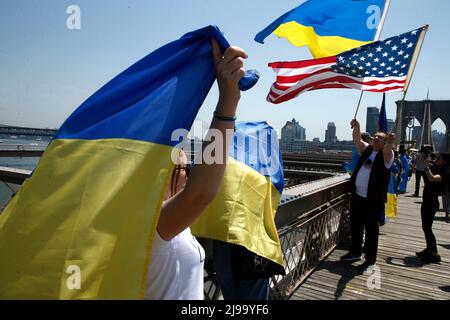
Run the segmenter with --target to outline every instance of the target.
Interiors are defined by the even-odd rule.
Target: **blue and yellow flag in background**
[[[397,207],[397,196],[395,190],[395,174],[393,173],[393,169],[391,169],[391,176],[388,188],[387,197],[387,202],[385,205],[384,211],[381,213],[380,218],[382,222],[382,226],[385,222],[385,217],[396,217]],[[387,94],[383,93],[382,104],[381,103],[380,113],[377,126],[377,131],[382,132],[386,134],[388,133],[388,129],[386,111],[386,95]]]
[[[150,54],[117,76],[85,101],[64,123],[42,157],[31,178],[27,180],[18,193],[0,216],[0,299],[142,299],[145,288],[152,243],[165,190],[172,173],[171,151],[178,141],[170,141],[173,129],[184,128],[189,130],[198,111],[215,79],[210,38],[215,37],[223,50],[230,46],[217,27],[210,26],[190,33]]]
[[[381,106],[379,118],[377,127],[377,131],[382,132],[386,134],[388,133],[388,128],[386,110],[386,105],[385,101],[386,99],[386,95],[387,94],[383,93],[382,105]]]
[[[396,193],[397,180],[398,168],[394,161],[393,165],[392,166],[388,188],[387,197],[387,201],[385,204],[385,215],[386,217],[395,218],[397,215],[397,191]]]
[[[203,214],[196,221],[191,227],[192,233],[199,237],[218,240],[243,246],[253,252],[283,266],[284,261],[280,243],[274,219],[284,186],[284,180],[281,154],[276,133],[266,122],[238,122],[236,127],[224,177],[219,193]]]
[[[400,158],[402,169],[401,176],[401,180],[398,186],[398,192],[401,193],[406,193],[410,168],[410,162],[409,158],[404,149],[400,153]]]
[[[279,37],[283,37],[297,47],[308,46],[315,59],[319,58],[336,55],[345,51],[361,46],[378,39],[385,19],[390,0],[308,0],[298,7],[284,14],[256,35],[255,41],[263,44],[266,37],[273,33]]]

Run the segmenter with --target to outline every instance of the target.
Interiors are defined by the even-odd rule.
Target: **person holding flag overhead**
[[[354,149],[352,153],[352,157],[350,162],[345,162],[343,165],[344,170],[351,175],[354,170],[355,169],[361,155],[359,152],[357,147],[354,147]],[[361,135],[361,139],[365,142],[369,144],[372,142],[372,138],[370,134],[364,131]]]
[[[187,159],[182,151],[179,157],[179,161],[173,174],[177,175],[176,182],[171,184],[162,207],[157,229],[149,271],[145,299],[170,300],[188,299],[203,300],[203,263],[205,254],[202,248],[192,235],[189,227],[203,212],[218,194],[226,167],[226,156],[220,163],[208,164],[204,163],[196,164],[187,178]],[[213,54],[220,94],[218,103],[210,129],[219,130],[223,137],[223,149],[221,154],[228,155],[230,137],[226,137],[234,126],[235,115],[240,95],[238,83],[244,74],[242,59],[248,57],[242,49],[235,47],[228,48],[222,56],[219,45],[213,40]],[[204,183],[206,177],[208,181],[208,187]],[[197,156],[203,157],[203,152]]]
[[[172,158],[173,153],[179,158],[178,140],[173,140],[172,135],[177,128],[189,131],[201,105],[217,77],[220,96],[211,126],[223,133],[234,126],[234,116],[240,96],[241,79],[244,75],[243,60],[247,56],[242,49],[231,47],[217,27],[208,26],[189,33],[151,53],[112,79],[77,108],[61,127],[41,158],[31,177],[25,182],[0,216],[0,261],[8,263],[0,263],[0,299],[141,299],[145,297],[166,299],[203,298],[203,287],[201,248],[193,247],[191,241],[178,248],[171,247],[171,241],[184,232],[182,238],[187,235],[186,229],[206,207],[218,191],[225,169],[225,162],[208,165],[201,164],[192,170],[189,181],[181,191],[162,204],[176,165],[176,173],[186,174],[185,162]],[[148,267],[162,267],[152,256],[152,247],[162,252],[160,244],[165,244],[169,252],[164,262],[177,263],[177,259],[195,264],[195,271],[190,278],[183,278],[190,266],[182,265],[183,274],[169,274],[170,279],[158,279]],[[162,286],[149,294],[147,289],[150,278]],[[187,246],[191,257],[185,261],[179,256]],[[160,274],[177,269],[172,264]],[[183,286],[194,289],[187,293]],[[206,178],[210,186],[203,187]],[[213,37],[217,44],[210,45]]]
[[[364,250],[366,255],[365,257],[366,261],[358,267],[360,270],[367,271],[376,263],[379,231],[379,217],[387,199],[387,193],[390,176],[390,172],[394,158],[393,150],[394,134],[387,135],[383,133],[377,132],[371,145],[365,143],[361,140],[360,123],[354,118],[351,123],[353,130],[353,140],[358,149],[362,154],[354,172],[351,178],[352,191],[351,210],[351,224],[352,244],[349,253],[340,258],[344,261],[357,261],[361,259],[363,235],[364,229],[366,233]]]

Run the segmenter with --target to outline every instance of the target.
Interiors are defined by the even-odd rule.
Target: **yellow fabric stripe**
[[[279,37],[283,37],[285,38],[294,45],[299,47],[304,46],[308,46],[315,59],[319,58],[337,55],[345,51],[370,43],[346,38],[338,36],[321,36],[316,34],[313,27],[308,26],[304,26],[294,21],[292,21],[287,23],[280,25],[273,33]]]
[[[388,193],[387,196],[387,202],[385,205],[385,213],[386,217],[388,217],[395,218],[397,215],[397,195]]]
[[[139,141],[122,139],[100,140],[54,140],[41,159],[33,175],[24,185],[0,217],[0,294],[0,298],[21,299],[136,299],[142,297],[151,251],[151,245],[158,219],[162,199],[173,168],[170,156],[172,147]],[[76,290],[66,284],[74,279],[74,274],[67,273],[68,267],[74,265],[80,268],[81,288]]]
[[[272,184],[269,179],[246,165],[229,157],[223,182],[218,195],[191,227],[192,234],[200,237],[219,240],[244,246],[249,250],[275,262],[284,266],[284,261],[279,238],[274,219],[281,195]]]

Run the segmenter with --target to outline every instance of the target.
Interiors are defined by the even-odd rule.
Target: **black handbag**
[[[235,284],[242,280],[253,279],[258,279],[269,278],[274,275],[285,275],[285,271],[284,267],[268,259],[258,255],[242,246],[229,243],[231,251],[231,261],[233,272],[233,281]]]

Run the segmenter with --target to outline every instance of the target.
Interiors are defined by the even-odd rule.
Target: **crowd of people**
[[[397,195],[406,193],[407,185],[414,171],[416,178],[414,197],[419,197],[421,178],[424,182],[423,199],[421,206],[421,220],[427,248],[415,254],[425,263],[439,263],[441,259],[437,249],[436,240],[432,228],[434,218],[440,207],[439,199],[441,195],[446,222],[450,222],[449,218],[450,210],[450,155],[446,153],[434,153],[431,145],[425,145],[415,154],[413,149],[408,150],[402,145],[397,148],[393,147],[394,135],[377,132],[373,138],[367,133],[361,133],[359,122],[355,118],[351,124],[353,128],[353,138],[356,148],[357,157],[353,157],[352,164],[343,167],[351,169],[352,194],[351,213],[351,236],[352,242],[350,251],[340,259],[344,261],[357,261],[361,259],[364,251],[366,261],[358,267],[363,271],[367,271],[375,265],[376,261],[378,243],[379,227],[384,224],[383,216],[380,217],[380,212],[384,212],[384,206],[387,201],[387,194],[390,176],[396,177],[394,189]],[[362,247],[364,234],[365,235],[364,248]]]

